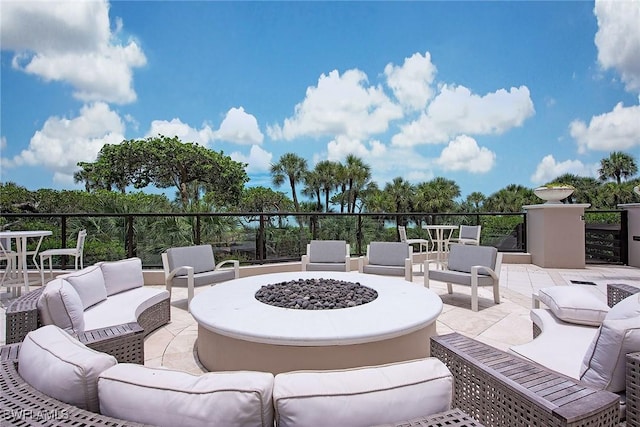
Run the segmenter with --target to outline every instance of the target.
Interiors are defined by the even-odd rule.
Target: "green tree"
[[[600,180],[605,181],[609,179],[615,179],[616,183],[620,186],[622,179],[626,179],[635,175],[638,171],[637,165],[634,158],[632,156],[622,152],[617,151],[610,153],[609,158],[602,159],[600,163],[600,167],[598,171]]]
[[[286,153],[281,156],[278,162],[271,165],[272,182],[277,187],[279,187],[288,179],[292,194],[293,201],[296,212],[300,212],[300,205],[297,196],[296,185],[302,181],[307,171],[307,163],[305,159],[293,153]]]
[[[318,179],[320,185],[320,189],[324,195],[325,203],[325,212],[330,212],[329,204],[331,191],[332,191],[336,188],[337,182],[336,174],[338,169],[338,164],[328,160],[324,160],[315,165],[314,171]]]
[[[407,181],[406,181],[401,177],[397,177],[392,180],[392,182],[385,185],[384,190],[386,196],[390,203],[391,212],[410,212],[413,206],[412,201],[414,200],[415,188]],[[403,223],[397,225],[404,225],[404,221]]]
[[[249,180],[245,170],[245,164],[234,161],[223,153],[213,151],[194,143],[183,143],[176,137],[171,138],[160,135],[142,140],[130,140],[114,145],[105,145],[101,150],[96,161],[92,163],[78,163],[81,169],[74,176],[77,182],[84,181],[87,190],[118,188],[123,194],[129,185],[139,190],[152,184],[158,188],[166,188],[175,187],[183,210],[188,210],[190,205],[198,206],[202,193],[206,193],[207,201],[216,206],[233,205],[238,203],[244,184]]]
[[[433,179],[433,180],[419,184],[416,188],[416,198],[415,209],[419,211],[439,213],[440,212],[448,212],[453,211],[456,206],[455,198],[460,197],[460,187],[453,181],[440,176]]]
[[[487,212],[521,212],[524,205],[533,204],[537,203],[538,200],[532,189],[519,185],[511,184],[506,187],[490,195],[487,199],[484,205]]]
[[[346,181],[348,186],[347,191],[347,212],[354,213],[356,204],[360,193],[371,180],[371,167],[363,162],[364,161],[356,156],[349,154],[345,160],[345,167]]]

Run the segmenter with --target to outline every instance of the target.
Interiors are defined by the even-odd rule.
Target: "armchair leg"
[[[448,294],[452,294],[453,292],[452,284],[451,283],[447,283],[447,288]]]
[[[477,276],[472,276],[471,281],[471,305],[472,311],[477,312],[478,310],[478,291]]]
[[[501,303],[500,302],[499,283],[495,283],[493,286],[494,302],[497,304]]]

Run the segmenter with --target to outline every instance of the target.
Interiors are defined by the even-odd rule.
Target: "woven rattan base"
[[[456,333],[431,338],[431,355],[441,360],[451,371],[455,380],[453,406],[459,408],[485,425],[510,427],[527,426],[613,426],[618,425],[619,409],[619,399],[617,395],[609,392],[592,389],[543,367]]]
[[[375,427],[482,427],[482,425],[467,414],[458,409],[452,409],[452,410],[437,414],[404,421],[399,421],[394,423],[381,425]]]

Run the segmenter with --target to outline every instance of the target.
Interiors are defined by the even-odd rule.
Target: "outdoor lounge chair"
[[[502,261],[502,254],[498,252],[496,248],[488,246],[478,246],[458,244],[452,244],[450,249],[447,268],[442,270],[431,270],[425,265],[424,285],[428,288],[431,280],[446,282],[449,295],[453,292],[452,284],[462,285],[471,287],[471,306],[473,311],[478,311],[478,286],[492,286],[495,304],[500,304],[499,285],[499,278]]]
[[[194,296],[194,286],[210,285],[221,282],[239,278],[239,261],[235,260],[226,260],[216,264],[212,246],[210,245],[195,245],[197,246],[176,247],[168,249],[162,255],[163,268],[165,276],[165,283],[170,295],[173,285],[187,287],[188,293],[188,305]],[[233,268],[221,268],[229,263]]]
[[[312,240],[307,246],[307,253],[302,256],[301,265],[302,271],[350,271],[350,245],[343,240]]]
[[[384,275],[404,276],[407,281],[412,282],[412,248],[407,243],[399,242],[371,242],[367,247],[367,254],[359,258],[359,272],[364,273]]]
[[[627,415],[627,425],[639,425],[637,378],[640,372],[628,368],[628,363],[631,354],[640,350],[640,299],[636,294],[640,289],[628,285],[610,284],[608,288],[608,304],[599,300],[588,286],[556,286],[540,289],[534,297],[534,307],[543,302],[548,308],[533,308],[530,313],[534,328],[534,340],[528,343],[511,347],[511,351],[519,356],[595,389],[621,394],[621,416]],[[624,398],[626,393],[627,405]]]

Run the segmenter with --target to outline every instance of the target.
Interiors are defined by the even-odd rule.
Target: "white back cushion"
[[[272,389],[274,376],[270,373],[244,371],[240,372],[212,372],[197,376],[182,372],[130,364],[119,364],[101,373],[98,383],[101,413],[108,416],[160,426],[181,426],[197,427],[201,426],[240,427],[273,427]]]
[[[367,426],[392,422],[441,412],[451,408],[453,382],[451,373],[442,362],[433,357],[419,360],[377,366],[331,371],[301,371],[278,374],[275,379],[273,395],[276,414],[276,422],[279,427],[296,426]]]
[[[84,307],[80,298],[75,289],[64,279],[57,278],[48,282],[38,300],[37,305],[39,315],[43,324],[48,325],[55,325],[65,330],[66,332],[75,336],[84,332],[85,328],[84,313]]]
[[[566,322],[591,326],[599,326],[602,322],[609,311],[609,308],[604,299],[604,297],[600,298],[588,289],[581,286],[552,286],[552,287],[540,289],[538,295],[539,300],[547,306],[557,318]]]
[[[144,279],[142,269],[142,263],[140,258],[135,257],[133,258],[111,262],[104,262],[98,263],[103,273],[107,296],[108,296],[139,287],[144,286]]]
[[[117,361],[113,356],[90,349],[53,324],[29,332],[22,343],[18,357],[18,370],[21,377],[34,388],[47,395],[63,402],[94,412],[98,412],[99,406],[97,384],[98,375],[106,369],[116,365]]]
[[[581,372],[581,381],[594,387],[614,392],[623,392],[626,387],[625,381],[626,357],[627,353],[640,351],[640,306],[639,295],[635,294],[615,305],[608,313],[593,341],[586,353],[583,360]]]
[[[93,305],[106,299],[107,295],[104,278],[100,266],[96,265],[78,271],[60,276],[71,284],[78,293],[83,304],[85,310]]]

